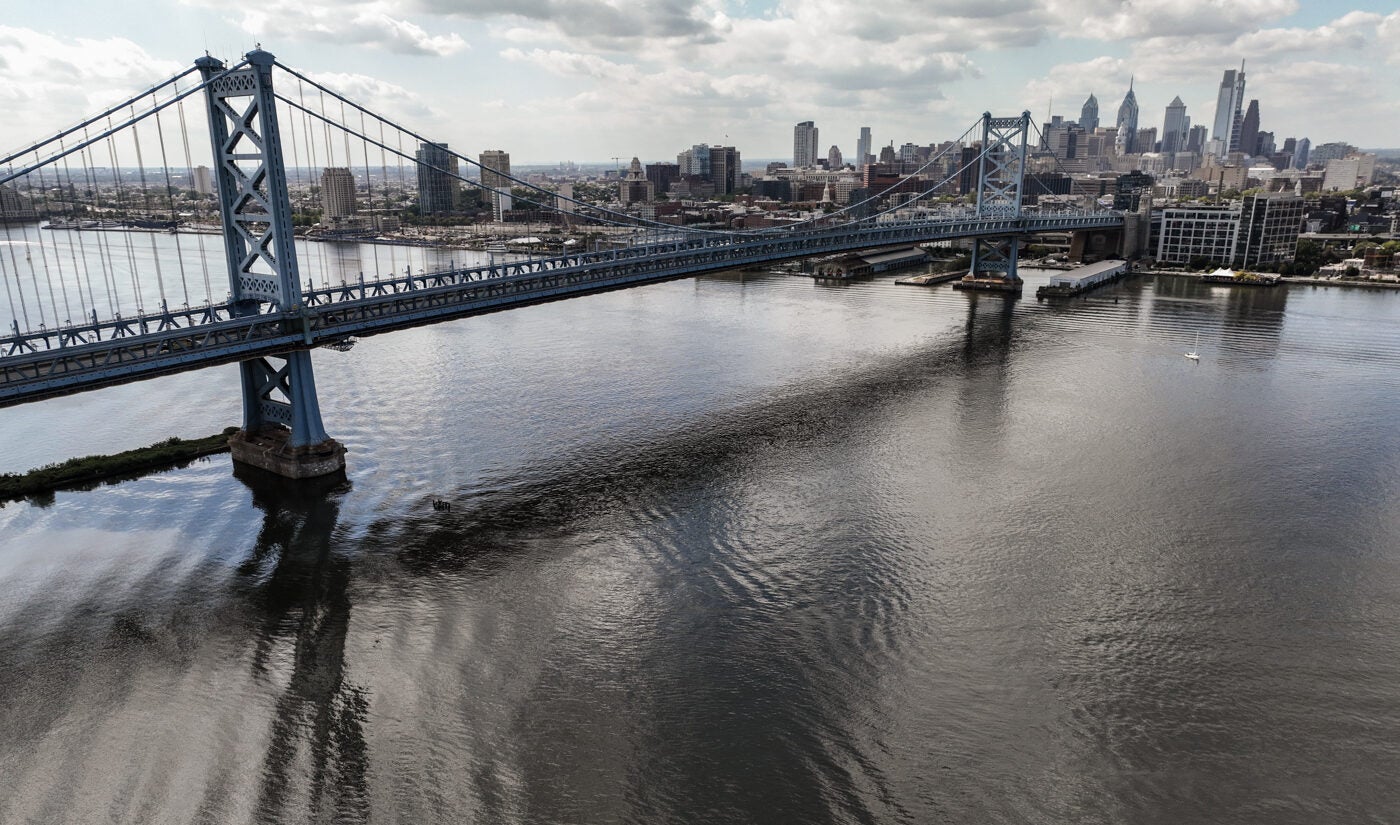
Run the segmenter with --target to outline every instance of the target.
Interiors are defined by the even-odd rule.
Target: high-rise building
[[[1133,89],[1133,81],[1130,77],[1130,87],[1118,111],[1117,122],[1117,134],[1115,140],[1115,148],[1118,155],[1132,154],[1139,151],[1136,145],[1137,128],[1139,109]]]
[[[458,158],[447,150],[447,143],[422,143],[416,154],[420,216],[444,213],[452,210],[457,186]]]
[[[827,168],[831,170],[836,170],[841,169],[844,165],[844,160],[841,152],[838,146],[834,144],[829,148],[827,155]]]
[[[1296,147],[1294,153],[1293,168],[1302,170],[1307,168],[1310,158],[1310,138],[1304,137],[1297,141]]]
[[[1235,259],[1237,264],[1247,269],[1263,263],[1293,261],[1304,216],[1304,202],[1301,196],[1291,193],[1250,194],[1243,198]]]
[[[1156,150],[1158,134],[1156,127],[1138,128],[1134,141],[1135,150],[1139,153],[1145,153],[1152,152]]]
[[[1166,108],[1162,136],[1161,152],[1166,153],[1174,153],[1186,150],[1188,137],[1190,130],[1190,120],[1186,113],[1186,106],[1177,95]]]
[[[1235,150],[1248,155],[1253,155],[1257,154],[1260,119],[1259,102],[1256,98],[1249,101],[1246,111],[1241,120],[1237,146]]]
[[[702,143],[693,146],[689,149],[678,153],[677,162],[681,176],[694,176],[708,179],[711,173],[710,166],[711,156],[710,145]]]
[[[1223,148],[1220,153],[1222,157],[1230,151],[1239,151],[1239,130],[1242,120],[1242,111],[1245,82],[1244,62],[1238,71],[1232,69],[1225,71],[1218,91],[1217,104],[1211,137],[1220,140]]]
[[[797,124],[794,129],[794,168],[807,168],[815,166],[818,155],[818,130],[813,121],[806,121]]]
[[[731,194],[737,191],[742,173],[740,154],[735,147],[717,147],[709,147],[708,180],[712,183],[716,194]]]
[[[1198,154],[1204,154],[1207,144],[1209,140],[1207,127],[1203,125],[1196,125],[1189,128],[1186,145],[1186,150]]]
[[[1276,148],[1274,132],[1262,131],[1258,132],[1256,143],[1256,149],[1253,153],[1255,156],[1267,158],[1275,154]]]
[[[671,185],[681,174],[679,165],[666,163],[647,164],[645,170],[647,178],[653,185],[653,192],[658,196],[668,193]]]
[[[201,195],[212,195],[216,193],[210,168],[206,166],[196,166],[193,172],[193,187],[196,192]]]
[[[496,220],[503,220],[505,212],[511,208],[512,204],[510,193],[510,154],[502,150],[484,150],[479,154],[478,161],[482,168],[480,173],[482,186],[491,192],[491,201],[493,209],[493,215]]]
[[[1092,133],[1099,125],[1099,106],[1095,96],[1091,93],[1083,105],[1081,111],[1079,122],[1080,127],[1087,133]]]
[[[320,180],[323,222],[332,223],[339,222],[355,214],[356,207],[354,178],[349,168],[341,167],[325,167]]]
[[[1314,163],[1324,163],[1331,160],[1344,158],[1358,151],[1356,147],[1343,142],[1328,142],[1315,147],[1311,152],[1310,161]]]
[[[858,170],[867,163],[871,162],[870,158],[872,145],[872,137],[870,127],[865,126],[861,127],[857,144],[857,150],[855,158],[854,167]]]

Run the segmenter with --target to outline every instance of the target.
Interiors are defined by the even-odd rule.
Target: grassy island
[[[189,440],[173,437],[149,446],[115,454],[78,457],[17,474],[0,474],[0,502],[38,494],[50,493],[58,489],[95,483],[118,477],[131,476],[180,465],[202,456],[228,451],[228,437],[238,429],[230,426],[221,433],[203,438]]]

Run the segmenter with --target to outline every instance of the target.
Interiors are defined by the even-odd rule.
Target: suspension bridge
[[[443,148],[432,161],[412,150],[433,142],[255,49],[231,66],[206,55],[190,69],[67,129],[0,158],[0,266],[10,313],[9,333],[0,337],[0,407],[223,364],[240,364],[244,426],[230,441],[234,458],[295,479],[343,470],[345,449],[323,430],[310,350],[394,330],[712,272],[878,247],[965,239],[972,247],[969,285],[1016,290],[1018,242],[1037,233],[1118,229],[1124,224],[1119,212],[1023,206],[1030,113],[1000,119],[986,114],[951,145],[972,142],[981,149],[957,171],[915,193],[875,192],[841,209],[761,230],[678,226],[568,198],[507,174],[510,186],[528,188],[556,221],[574,229],[607,228],[614,235],[609,247],[414,272],[410,262],[401,272],[392,246],[368,278],[305,277],[317,262],[295,243],[292,196],[312,190],[298,179],[304,170],[339,166],[356,175],[356,194],[372,210],[390,212],[406,204],[405,168],[483,186],[457,169],[479,163]],[[213,147],[211,185],[219,220],[217,235],[183,234],[172,171],[185,183],[195,174],[190,136]],[[976,170],[975,204],[950,208],[937,202],[948,182]],[[204,99],[204,121],[185,115],[189,99]],[[156,248],[159,231],[173,232],[174,254]],[[910,177],[938,166],[939,152]]]

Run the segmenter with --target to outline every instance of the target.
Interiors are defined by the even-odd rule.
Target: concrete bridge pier
[[[971,268],[967,276],[954,283],[954,288],[959,290],[997,292],[1020,296],[1023,290],[1023,282],[1017,271],[1017,262],[1020,240],[1015,237],[977,239],[974,243]]]
[[[284,362],[280,367],[265,357],[240,363],[244,409],[244,427],[228,439],[233,460],[293,479],[313,478],[344,472],[346,447],[327,435],[323,427],[316,394],[309,351],[304,350],[273,357]]]

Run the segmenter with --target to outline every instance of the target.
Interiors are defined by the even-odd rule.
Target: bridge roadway
[[[284,312],[265,306],[263,313],[236,317],[228,304],[177,310],[0,337],[0,407],[337,342],[352,336],[365,336],[555,300],[793,259],[884,246],[981,237],[1024,236],[1049,231],[1071,231],[1122,227],[1120,212],[1025,213],[1019,219],[961,216],[876,223],[853,230],[849,225],[752,237],[726,235],[423,274],[305,290],[301,307]]]

